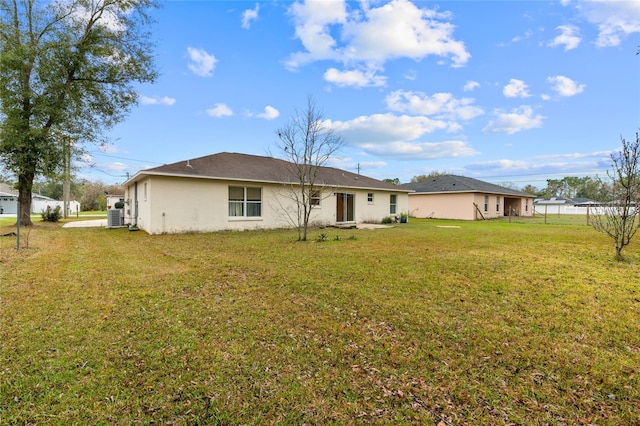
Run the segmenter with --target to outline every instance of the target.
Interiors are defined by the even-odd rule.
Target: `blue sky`
[[[346,144],[330,165],[380,179],[397,178],[407,183],[413,176],[441,171],[522,187],[528,183],[544,189],[547,178],[605,175],[610,153],[621,146],[620,138],[633,139],[640,126],[640,1],[451,1],[435,2],[402,0],[349,2],[331,1],[165,1],[154,14],[157,64],[161,75],[155,84],[139,86],[140,101],[126,120],[107,133],[112,143],[102,148],[90,147],[76,175],[115,184],[142,169],[225,151],[264,155],[277,152],[277,129],[283,127],[295,111],[305,109],[307,95],[312,95],[329,123],[339,130]]]

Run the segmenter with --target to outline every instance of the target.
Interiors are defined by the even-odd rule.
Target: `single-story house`
[[[18,200],[18,193],[13,191],[0,191],[0,214],[8,214],[15,215],[17,214]],[[52,209],[59,205],[62,210],[64,207],[63,201],[55,200],[49,197],[37,194],[32,194],[31,211],[32,214],[38,214],[43,212],[49,205]],[[70,201],[68,215],[70,215],[78,212],[80,208],[80,203],[77,201]],[[5,185],[2,189],[6,189],[9,185]]]
[[[115,209],[116,204],[120,202],[124,202],[125,200],[125,195],[123,194],[113,194],[110,193],[106,194],[106,196],[107,210]]]
[[[522,192],[468,177],[452,175],[441,175],[422,182],[418,182],[403,184],[402,187],[413,191],[409,196],[409,215],[420,218],[440,218],[469,220],[486,219],[512,215],[516,216],[532,216],[534,195],[527,194]]]
[[[293,227],[297,224],[297,206],[294,189],[297,182],[291,172],[292,163],[277,158],[226,152],[215,154],[140,171],[125,182],[125,223],[139,228],[151,234],[280,228]],[[315,182],[318,191],[313,194],[310,224],[327,226],[334,225],[368,223],[380,223],[384,217],[408,211],[408,189],[361,175],[331,167],[320,167]]]

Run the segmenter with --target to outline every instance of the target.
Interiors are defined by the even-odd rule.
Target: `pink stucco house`
[[[404,188],[415,192],[409,193],[409,215],[420,218],[440,218],[470,220],[487,219],[505,216],[532,216],[534,196],[526,193],[475,179],[456,175],[441,175],[423,182],[408,183],[401,186]]]

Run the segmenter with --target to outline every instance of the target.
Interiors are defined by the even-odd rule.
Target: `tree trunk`
[[[21,226],[32,226],[31,215],[32,193],[32,189],[34,177],[34,173],[24,173],[19,176],[18,183],[19,181],[18,189],[19,193],[18,200],[20,212],[20,217],[16,219],[19,221]]]

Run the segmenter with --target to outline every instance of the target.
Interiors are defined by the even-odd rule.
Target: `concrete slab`
[[[93,227],[107,227],[107,219],[92,219],[94,220],[79,221],[69,222],[63,225],[63,228],[70,228]]]

